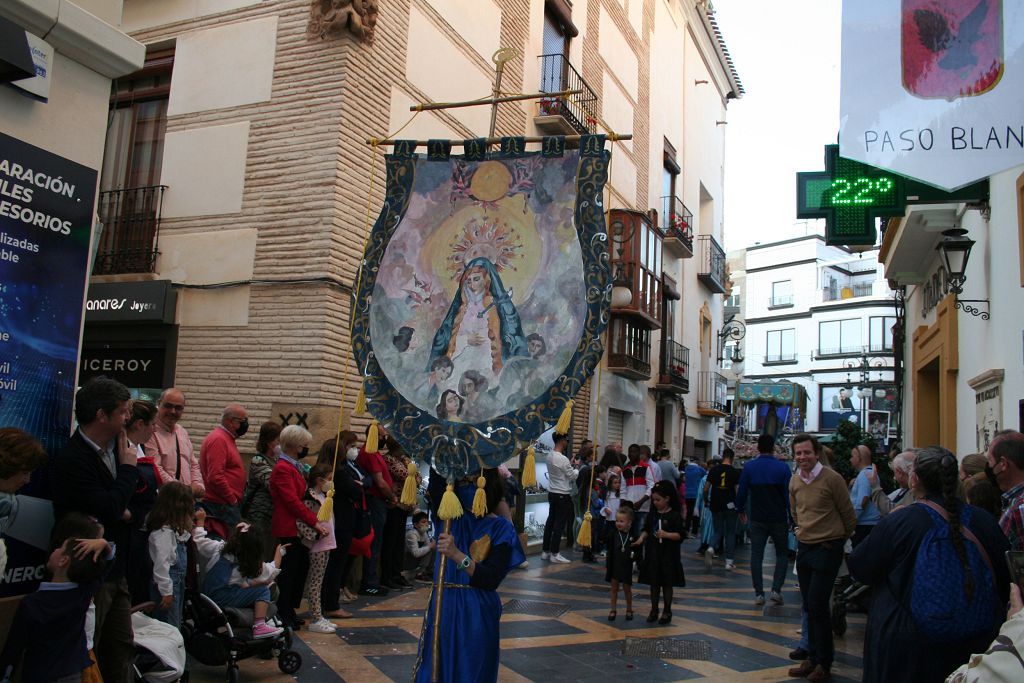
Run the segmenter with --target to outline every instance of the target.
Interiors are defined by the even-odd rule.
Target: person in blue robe
[[[414,680],[420,683],[429,683],[432,675],[436,581],[442,558],[446,566],[441,610],[439,646],[440,680],[445,682],[476,683],[497,680],[499,665],[499,626],[503,606],[497,590],[510,569],[522,563],[526,559],[512,522],[494,513],[504,498],[504,487],[497,470],[484,470],[488,515],[478,519],[471,511],[476,485],[469,481],[457,483],[456,492],[464,510],[463,517],[452,520],[450,536],[438,535],[439,561],[435,563],[435,586],[432,590],[420,638]],[[445,488],[445,479],[432,469],[428,486],[435,529],[443,530],[443,523],[437,518],[437,509]],[[460,564],[466,556],[470,558],[469,567],[462,569]]]

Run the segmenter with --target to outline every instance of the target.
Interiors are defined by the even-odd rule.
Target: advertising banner
[[[84,295],[97,177],[96,171],[6,135],[0,134],[0,426],[20,428],[34,435],[51,454],[60,448],[69,436],[82,321]],[[52,517],[50,503],[32,495],[40,483],[37,478],[15,499],[5,534],[8,562],[0,584],[0,595],[15,595],[30,592],[42,577]]]
[[[840,156],[908,176],[951,191],[1024,162],[1024,78],[1024,32],[1016,29],[1024,24],[1024,0],[876,0],[874,2],[843,2]]]

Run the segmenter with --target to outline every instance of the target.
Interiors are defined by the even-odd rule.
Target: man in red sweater
[[[201,445],[199,458],[202,477],[206,487],[205,497],[202,505],[208,514],[206,526],[214,534],[226,539],[229,532],[240,520],[240,505],[246,481],[246,472],[235,441],[247,432],[249,426],[247,412],[243,405],[229,404],[223,411],[220,424],[206,436]]]

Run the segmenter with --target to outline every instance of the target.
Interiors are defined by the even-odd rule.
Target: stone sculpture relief
[[[338,36],[347,30],[364,42],[369,43],[373,41],[375,24],[379,13],[377,0],[314,0],[311,4],[310,17],[307,32],[310,36],[325,39]]]

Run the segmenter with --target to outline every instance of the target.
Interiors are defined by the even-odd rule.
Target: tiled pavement
[[[634,585],[634,621],[624,622],[624,600],[620,594],[617,621],[607,622],[608,594],[603,565],[583,565],[576,554],[571,565],[553,565],[531,555],[529,569],[512,571],[499,590],[505,604],[514,599],[568,606],[558,617],[506,612],[501,621],[501,682],[540,681],[712,681],[724,683],[786,681],[791,662],[786,655],[797,643],[800,620],[799,598],[791,571],[784,591],[785,607],[766,609],[754,607],[749,575],[749,547],[737,548],[737,570],[726,572],[719,561],[709,573],[695,553],[695,541],[683,543],[687,587],[676,591],[671,625],[648,625],[644,619],[651,606],[645,585]],[[305,683],[344,681],[364,683],[410,681],[428,588],[390,594],[386,599],[366,599],[346,606],[356,618],[336,621],[340,629],[333,635],[300,632],[295,644],[305,662],[295,678]],[[626,638],[663,638],[710,642],[710,661],[623,655]],[[842,683],[860,680],[864,615],[850,615],[847,635],[836,639],[837,653],[833,680]],[[241,661],[241,681],[287,680],[273,661]],[[224,670],[195,665],[191,667],[191,681],[224,681]],[[765,577],[769,582],[774,560],[771,545],[766,553]],[[538,605],[526,605],[534,613]]]

